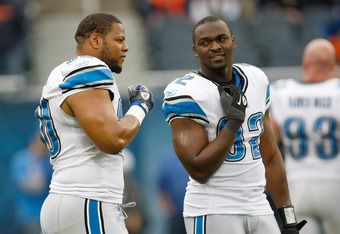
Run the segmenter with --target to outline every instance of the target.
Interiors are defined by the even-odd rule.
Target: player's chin
[[[117,65],[110,66],[110,70],[113,72],[118,74],[121,73],[122,69],[122,65],[115,64]]]
[[[221,61],[219,62],[215,62],[211,63],[211,67],[218,70],[221,69],[227,68],[226,67],[227,65],[225,61]]]
[[[219,66],[225,66],[226,64],[226,59],[222,57],[218,58],[214,58],[210,59],[210,63],[214,66],[216,67]]]

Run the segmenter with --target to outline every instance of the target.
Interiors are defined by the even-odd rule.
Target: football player
[[[134,139],[144,118],[153,107],[153,95],[145,86],[128,87],[130,107],[127,113],[123,117],[121,103],[121,98],[112,72],[120,73],[122,69],[128,47],[125,41],[125,30],[121,21],[113,15],[99,13],[90,15],[81,21],[75,35],[75,39],[77,43],[76,56],[58,66],[51,72],[43,89],[40,104],[36,110],[35,115],[40,121],[40,128],[41,138],[45,143],[50,152],[50,160],[54,170],[50,188],[50,192],[43,205],[41,212],[41,225],[43,233],[82,234],[87,233],[113,233],[128,234],[125,224],[126,217],[122,202],[124,184],[123,177],[123,157],[122,150]]]
[[[324,39],[313,39],[306,47],[304,52],[302,66],[304,83],[291,79],[285,79],[274,82],[271,86],[272,92],[271,117],[277,141],[282,144],[289,186],[292,200],[296,206],[296,214],[299,219],[306,219],[309,223],[300,233],[311,234],[335,234],[340,233],[340,201],[339,197],[340,189],[340,114],[339,110],[340,104],[340,80],[336,73],[337,66],[334,48],[330,42]]]
[[[305,222],[299,223],[296,220],[287,185],[285,170],[281,154],[276,144],[269,118],[269,107],[270,103],[269,84],[267,77],[259,68],[245,64],[233,64],[233,52],[236,47],[236,41],[227,22],[220,18],[211,15],[200,20],[193,29],[193,51],[199,61],[200,67],[198,72],[191,72],[171,82],[164,91],[163,113],[166,120],[171,126],[173,145],[177,155],[190,176],[184,203],[184,215],[187,234],[242,234],[246,233],[261,234],[279,234],[280,230],[265,193],[265,187],[273,199],[283,222],[282,233],[289,234],[297,234]]]

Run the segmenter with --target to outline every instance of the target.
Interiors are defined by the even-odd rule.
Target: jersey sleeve
[[[194,98],[195,94],[191,92],[190,85],[188,87],[178,84],[177,85],[175,80],[174,82],[170,83],[164,91],[164,98],[162,108],[163,115],[166,121],[169,123],[175,119],[180,118],[185,118],[190,119],[204,126],[205,126],[209,123],[207,114],[206,114],[201,106],[200,107],[199,101]]]
[[[270,112],[271,114],[274,118],[277,124],[281,124],[280,122],[282,118],[282,108],[284,107],[285,103],[285,94],[284,96],[285,90],[291,89],[291,79],[281,79],[273,82],[272,82],[270,86],[271,98]]]
[[[265,110],[268,110],[270,106],[271,101],[270,90],[270,84],[267,75],[259,68],[255,66],[252,66],[254,70],[254,74],[259,85],[262,85],[264,94]]]
[[[114,78],[112,74],[107,65],[100,61],[94,58],[80,58],[79,61],[75,60],[70,62],[63,73],[66,73],[62,81],[59,85],[60,90],[61,89],[63,100],[69,96],[83,91],[100,88],[101,89],[108,89],[110,92],[114,83]]]
[[[270,85],[268,82],[266,90],[266,110],[268,110],[270,106],[271,101],[270,94]]]
[[[84,89],[91,88],[104,88],[113,85],[113,77],[111,73],[105,66],[101,65],[98,65],[94,67],[85,67],[78,71],[74,74],[67,76],[59,86],[62,90],[63,95],[65,93],[71,92],[74,90]]]

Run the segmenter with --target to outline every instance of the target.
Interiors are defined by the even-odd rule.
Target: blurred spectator
[[[328,5],[330,6],[337,2],[337,0],[299,0],[300,3],[302,7],[313,5],[319,6],[322,5]]]
[[[337,26],[339,27],[337,33],[332,34],[328,39],[333,45],[336,51],[336,60],[338,65],[340,65],[340,24]]]
[[[284,9],[287,22],[289,22],[292,26],[296,28],[296,33],[300,32],[303,22],[303,14],[302,16],[300,1],[298,0],[282,0],[282,5]],[[297,34],[295,35],[300,35],[298,34]]]
[[[190,20],[192,25],[194,25],[203,17],[207,16],[211,14],[211,11],[209,5],[209,1],[207,0],[190,0],[188,6],[188,12]]]
[[[143,17],[145,22],[145,26],[149,29],[154,30],[159,30],[163,28],[165,23],[164,21],[169,18],[175,20],[181,20],[186,18],[187,14],[187,0],[135,0],[138,7]]]
[[[204,17],[211,15],[219,16],[228,20],[228,21],[232,21],[236,20],[240,18],[242,14],[242,0],[190,0],[188,6],[188,13],[192,24],[195,25],[198,21]]]
[[[16,0],[0,0],[0,35],[1,33],[0,42],[0,74],[20,74],[24,71],[25,67],[24,39],[25,35],[25,24],[24,5],[22,1]]]
[[[188,0],[148,0],[152,5],[155,11],[164,13],[164,14],[175,17],[181,17],[185,15],[186,15],[187,9],[187,5],[186,7],[187,1]]]
[[[300,33],[303,22],[303,15],[301,11],[301,0],[260,0],[258,4],[259,9],[266,8],[267,11],[276,14],[282,14],[282,16],[291,26],[296,32],[295,32],[294,36],[296,39],[296,36],[301,36]]]
[[[162,158],[158,173],[158,179],[157,184],[159,193],[160,203],[161,209],[167,218],[167,226],[166,231],[162,234],[186,234],[184,223],[183,212],[183,205],[186,188],[189,178],[188,174],[182,165],[175,153],[173,147],[165,152],[167,152]]]
[[[46,196],[48,195],[49,185],[52,173],[52,167],[49,162],[49,158],[46,147],[42,142],[38,134],[37,133],[31,140],[27,148],[21,150],[14,154],[11,163],[11,173],[15,188],[15,213],[20,226],[20,234],[40,234],[40,210]]]
[[[123,204],[131,202],[136,202],[136,206],[132,207],[128,207],[124,209],[128,217],[125,221],[127,229],[130,234],[136,234],[141,233],[144,227],[145,221],[145,216],[143,212],[143,208],[141,198],[141,192],[139,186],[139,184],[134,175],[134,171],[136,163],[134,153],[127,148],[123,149],[124,159],[124,178],[125,184],[124,189]]]
[[[331,20],[325,25],[325,38],[329,40],[333,45],[335,49],[336,53],[336,60],[338,65],[340,65],[340,4],[337,5],[333,7],[332,16]]]
[[[251,25],[254,24],[255,16],[256,14],[257,2],[252,0],[241,0],[242,6],[242,17],[245,22],[247,25]]]

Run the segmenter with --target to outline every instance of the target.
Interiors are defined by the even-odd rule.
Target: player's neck
[[[208,79],[216,82],[220,84],[225,83],[231,82],[233,79],[232,70],[229,71],[228,69],[221,70],[217,71],[209,70],[204,70],[200,69],[198,72],[200,75]]]
[[[220,85],[222,85],[235,84],[235,80],[233,76],[232,76],[231,80],[226,81],[226,79],[216,79],[216,76],[212,76],[215,78],[213,79],[208,76],[207,76],[200,71],[196,72],[203,77],[207,79],[213,81],[211,82],[218,83]]]

